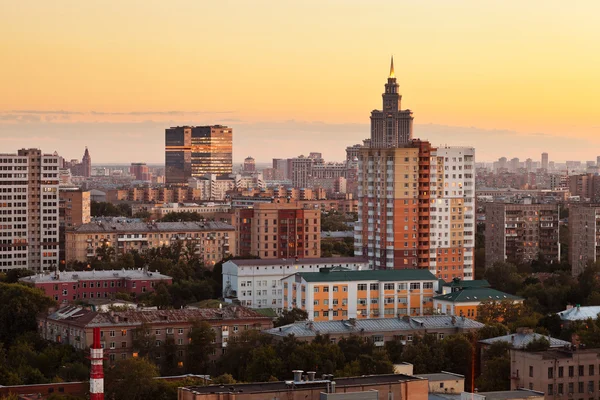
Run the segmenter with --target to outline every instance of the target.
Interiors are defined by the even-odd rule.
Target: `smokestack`
[[[101,346],[100,332],[100,328],[93,328],[93,344],[90,350],[91,369],[90,372],[90,400],[104,400],[104,389],[103,358],[103,350]]]

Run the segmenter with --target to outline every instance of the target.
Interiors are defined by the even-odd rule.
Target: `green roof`
[[[271,308],[258,308],[256,309],[251,309],[254,311],[263,316],[267,317],[276,318],[278,315],[275,309]]]
[[[462,280],[459,278],[455,278],[448,282],[444,283],[444,286],[448,287],[469,288],[488,288],[491,286],[487,280]]]
[[[516,296],[493,289],[489,288],[466,288],[463,290],[454,292],[447,294],[434,297],[434,300],[450,301],[456,303],[466,302],[485,301],[521,300],[524,300],[520,297]]]
[[[323,268],[318,272],[296,273],[308,282],[337,282],[370,280],[375,281],[434,281],[438,279],[428,270],[424,269],[379,270],[349,271],[333,271],[328,268]]]

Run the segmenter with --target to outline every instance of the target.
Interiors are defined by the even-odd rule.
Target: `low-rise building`
[[[420,378],[427,379],[429,383],[429,393],[440,393],[459,394],[464,392],[464,383],[465,379],[464,375],[443,371],[439,373],[421,374],[415,375]]]
[[[179,388],[178,400],[248,400],[271,399],[306,400],[371,400],[384,399],[427,400],[428,394],[427,380],[412,376],[399,374],[362,376],[360,377],[336,378],[334,382],[331,375],[315,378],[315,372],[307,372],[308,378],[305,380],[300,377],[290,381],[238,384],[223,386],[196,386]],[[295,375],[302,375],[303,371],[294,371]]]
[[[132,204],[132,214],[135,214],[140,211],[147,211],[150,215],[150,219],[158,220],[172,213],[196,213],[202,216],[206,219],[214,219],[222,214],[230,212],[232,206],[228,203],[216,203],[215,202],[198,204],[194,203],[156,203],[147,204],[143,203],[139,204]]]
[[[540,391],[530,390],[523,388],[515,388],[517,389],[504,391],[483,392],[473,393],[465,392],[461,393],[460,400],[544,400],[544,392]]]
[[[176,356],[180,367],[184,366],[189,334],[195,321],[205,321],[211,325],[216,334],[214,348],[211,354],[211,360],[216,361],[224,352],[230,339],[246,330],[264,330],[272,327],[272,319],[261,315],[254,311],[240,306],[232,306],[220,308],[185,309],[141,311],[136,310],[118,311],[102,313],[76,306],[67,306],[47,316],[38,316],[38,329],[41,337],[52,342],[68,344],[78,349],[86,349],[93,343],[93,328],[100,327],[102,344],[109,363],[113,363],[118,359],[137,357],[139,349],[134,347],[134,334],[142,325],[148,329],[155,338],[157,359],[163,356],[161,346],[169,338],[173,340],[177,350]]]
[[[49,297],[60,303],[67,303],[77,301],[86,301],[92,299],[103,299],[114,298],[115,294],[121,292],[128,293],[135,297],[140,294],[154,291],[155,286],[161,282],[168,284],[172,284],[172,278],[157,272],[149,272],[145,270],[124,270],[79,271],[75,272],[57,272],[50,274],[38,274],[21,278],[20,282],[27,284],[40,289]]]
[[[309,272],[317,272],[322,268],[342,268],[348,270],[365,270],[369,268],[367,260],[359,258],[347,257],[339,257],[337,258],[316,258],[292,259],[233,259],[224,263],[222,273],[223,297],[229,301],[239,301],[241,305],[253,308],[274,308],[279,314],[283,309],[283,286],[282,279],[298,271]]]
[[[583,349],[570,347],[566,349],[554,349],[538,352],[530,352],[519,350],[511,350],[511,389],[526,388],[545,393],[544,400],[553,400],[562,398],[587,399],[596,399],[600,390],[600,365],[598,361],[600,357],[600,349]]]
[[[578,305],[574,306],[568,306],[567,309],[557,313],[563,322],[563,323],[568,324],[577,321],[584,321],[589,319],[596,320],[600,312],[600,306],[583,306]]]
[[[478,307],[485,302],[498,302],[509,301],[513,303],[521,303],[525,300],[523,298],[506,293],[490,288],[464,288],[466,289],[456,291],[438,296],[433,298],[434,308],[437,313],[442,314],[458,316],[465,316],[471,318],[476,318],[478,314]]]
[[[335,342],[344,337],[357,336],[370,339],[378,347],[384,346],[385,342],[396,340],[400,340],[405,344],[410,344],[415,336],[429,334],[435,335],[438,339],[442,339],[446,336],[454,334],[473,332],[478,330],[486,325],[469,318],[433,315],[429,316],[392,318],[354,319],[339,321],[302,321],[264,331],[276,339],[281,340],[291,335],[302,341],[311,341],[319,335],[328,335],[331,340]]]
[[[285,309],[299,308],[307,311],[309,320],[320,321],[339,321],[355,318],[361,319],[382,317],[389,318],[405,315],[424,315],[433,313],[433,297],[439,283],[438,279],[428,270],[420,269],[351,271],[322,268],[317,272],[297,272],[283,279],[283,305]]]
[[[564,348],[571,345],[571,343],[566,341],[555,338],[549,336],[536,333],[531,328],[519,328],[516,333],[496,337],[478,341],[484,349],[496,343],[508,343],[512,349],[526,349],[528,345],[536,341],[543,340],[545,339],[548,343],[550,348]]]
[[[123,221],[125,222],[100,222],[84,224],[71,231],[66,232],[66,255],[67,261],[76,261],[85,262],[95,257],[97,249],[103,246],[111,246],[115,248],[117,254],[125,254],[133,250],[142,252],[150,248],[155,248],[170,245],[177,242],[192,246],[194,253],[200,257],[207,266],[212,266],[228,255],[234,254],[236,240],[234,227],[221,222],[160,222],[148,223]]]

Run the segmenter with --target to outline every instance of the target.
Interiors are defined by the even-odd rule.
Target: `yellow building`
[[[454,316],[462,316],[470,318],[476,318],[478,313],[478,306],[484,302],[494,302],[499,303],[505,301],[510,301],[514,303],[523,303],[523,298],[506,293],[487,287],[466,287],[459,290],[454,290],[449,293],[434,297],[434,308],[438,314],[442,314]]]
[[[437,278],[427,270],[412,269],[398,270],[352,271],[339,268],[323,268],[318,272],[298,272],[283,279],[283,305],[285,309],[299,308],[307,311],[309,320],[319,321],[376,318],[393,318],[406,315],[417,316],[433,314],[433,297],[438,284]]]

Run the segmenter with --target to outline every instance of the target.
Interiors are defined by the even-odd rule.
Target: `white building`
[[[52,269],[59,264],[59,161],[60,157],[56,154],[44,154],[38,149],[20,149],[17,154],[0,154],[0,220],[2,227],[0,234],[0,272],[16,268],[25,268],[36,271]]]
[[[281,279],[298,272],[317,272],[322,268],[345,268],[349,270],[369,270],[368,261],[360,258],[346,257],[339,258],[291,259],[271,259],[263,260],[257,259],[231,260],[224,263],[222,272],[223,296],[230,301],[236,299],[244,306],[252,308],[273,308],[279,313],[283,308],[283,288]]]

